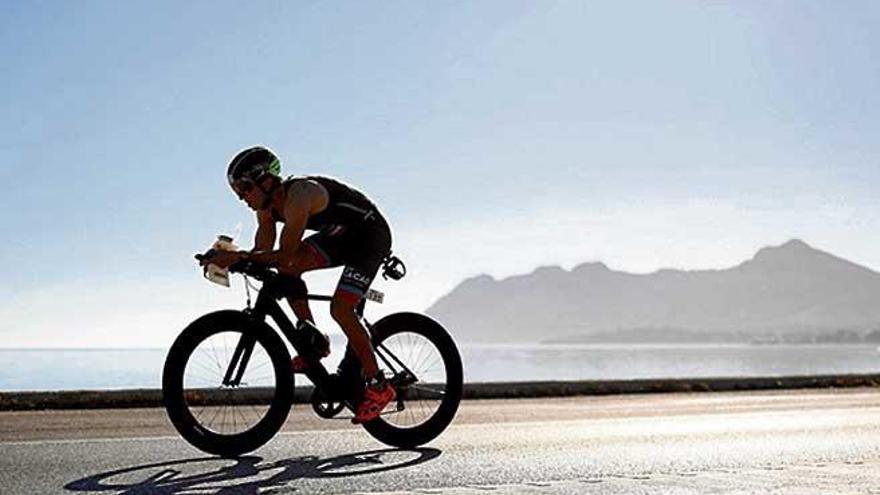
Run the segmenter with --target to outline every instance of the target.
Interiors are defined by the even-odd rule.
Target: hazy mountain
[[[855,332],[862,336],[872,329],[880,332],[880,274],[812,247],[799,240],[792,240],[780,246],[763,248],[751,259],[729,269],[693,271],[663,269],[649,274],[634,274],[611,270],[602,263],[586,263],[567,271],[558,267],[542,267],[529,274],[499,280],[483,275],[466,280],[426,311],[451,327],[461,340],[507,342],[567,340],[652,341],[739,341],[777,339],[781,336],[787,340],[814,340],[835,332]]]

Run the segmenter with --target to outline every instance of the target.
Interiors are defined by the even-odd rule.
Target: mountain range
[[[485,274],[464,281],[426,311],[451,328],[459,340],[478,342],[803,342],[880,340],[880,273],[812,247],[797,238],[779,246],[762,248],[749,260],[728,269],[691,271],[664,269],[648,274],[635,274],[612,270],[600,262],[580,264],[569,271],[558,267],[541,267],[531,273],[497,280]]]

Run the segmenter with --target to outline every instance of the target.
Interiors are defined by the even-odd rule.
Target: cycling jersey
[[[282,183],[282,187],[288,190],[293,181],[298,179],[311,180],[321,185],[328,192],[328,203],[325,209],[316,214],[309,216],[306,227],[310,230],[319,231],[331,226],[346,225],[356,225],[379,214],[378,209],[364,194],[345,184],[333,178],[321,176],[307,176],[297,177],[293,176],[287,179]],[[279,222],[284,222],[283,216],[273,208],[272,213],[274,219]]]
[[[376,206],[364,194],[337,180],[321,176],[306,176],[288,178],[281,185],[288,190],[293,180],[300,179],[312,180],[323,186],[329,197],[326,209],[308,217],[306,229],[318,232],[305,238],[303,242],[320,261],[322,267],[344,266],[335,294],[356,303],[366,293],[384,259],[391,251],[391,235],[390,228]],[[283,217],[273,209],[272,213],[274,220],[284,222]]]

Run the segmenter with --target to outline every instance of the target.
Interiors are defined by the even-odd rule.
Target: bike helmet
[[[279,158],[273,152],[266,148],[261,146],[256,146],[244,150],[240,152],[233,158],[228,167],[227,172],[227,178],[230,186],[239,181],[249,181],[256,184],[262,177],[268,174],[280,177],[281,165]]]

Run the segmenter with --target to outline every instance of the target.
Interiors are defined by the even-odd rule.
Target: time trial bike
[[[190,323],[175,340],[168,353],[163,370],[163,401],[170,420],[182,437],[195,447],[214,455],[235,456],[255,450],[269,441],[286,422],[294,397],[294,379],[290,355],[284,339],[308,362],[306,375],[314,385],[309,399],[314,412],[322,418],[334,418],[346,411],[354,411],[362,396],[364,385],[359,361],[349,345],[336,373],[328,373],[315,346],[314,327],[302,323],[294,325],[277,302],[287,294],[284,277],[271,267],[251,262],[239,262],[228,269],[245,275],[245,287],[250,286],[249,277],[263,283],[252,307],[248,289],[247,307],[242,310],[222,310],[207,314]],[[383,443],[400,448],[414,448],[435,439],[453,420],[462,397],[463,379],[462,361],[454,340],[441,324],[426,315],[408,312],[390,314],[372,324],[363,317],[366,298],[357,306],[357,312],[369,334],[380,366],[398,397],[384,409],[378,418],[362,425],[367,432]],[[401,276],[397,258],[385,258],[383,275]],[[309,300],[330,301],[330,296],[308,295]],[[371,290],[369,298],[381,303],[382,294]],[[268,316],[278,326],[277,330],[266,321]],[[201,260],[210,253],[195,256]]]

